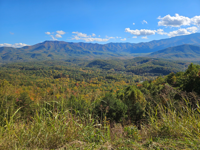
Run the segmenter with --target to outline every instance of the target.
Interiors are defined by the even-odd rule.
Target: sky
[[[46,41],[55,40],[69,42],[77,42],[96,43],[103,44],[112,42],[116,43],[123,42],[136,43],[169,38],[182,35],[186,35],[200,32],[200,0],[0,0],[0,46],[20,47],[28,45],[32,45]]]

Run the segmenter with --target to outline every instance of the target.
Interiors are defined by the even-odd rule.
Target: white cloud
[[[64,35],[66,33],[64,31],[60,30],[61,31],[57,31],[56,30],[57,34]]]
[[[191,20],[194,25],[200,26],[200,16],[196,16],[191,19]]]
[[[183,35],[187,35],[191,33],[189,32],[185,29],[181,28],[182,29],[179,29],[175,31],[169,32],[168,35],[169,37],[173,37]]]
[[[134,30],[130,30],[130,28],[125,28],[125,32],[128,32],[134,35],[139,36],[153,35],[156,33],[156,30],[149,30],[145,29],[137,30],[139,29]]]
[[[48,32],[45,32],[45,34],[50,35],[52,33]]]
[[[168,34],[169,37],[173,37],[182,35],[186,35],[190,34],[195,33],[198,31],[198,28],[194,26],[193,27],[183,28],[181,28],[177,30],[170,32]]]
[[[0,44],[0,47],[11,47],[18,48],[26,46],[30,46],[24,43],[17,43],[13,44],[3,43],[5,44]]]
[[[63,38],[62,37],[60,34],[56,34],[55,37],[59,38]]]
[[[74,40],[79,40],[82,39],[77,36],[73,36],[75,37],[71,39]]]
[[[77,34],[77,36],[87,38],[85,37],[89,37],[90,36],[86,36],[88,35],[80,32],[72,32],[73,34]]]
[[[106,35],[106,38],[109,39],[115,39],[115,37],[110,37]]]
[[[164,29],[157,29],[157,34],[163,35],[167,35],[167,33],[162,30]]]
[[[120,40],[122,41],[126,41],[126,38],[122,39]]]
[[[88,37],[90,38],[83,38],[83,40],[85,40],[87,42],[94,42],[92,41],[105,42],[107,41],[111,38],[104,38],[106,39],[98,38],[92,38]]]
[[[191,19],[187,17],[183,16],[178,15],[180,14],[175,14],[175,16],[173,16],[167,15],[162,18],[159,16],[158,18],[160,21],[158,23],[159,26],[166,26],[177,27],[189,25],[191,24]]]
[[[196,33],[198,30],[198,28],[194,26],[193,27],[189,27],[186,29],[193,33]]]
[[[0,47],[13,47],[12,44],[4,43],[5,44],[0,44]]]
[[[100,37],[100,36],[101,35],[97,36]]]
[[[148,24],[146,20],[144,20],[143,19],[142,24],[146,23],[144,24]]]
[[[53,35],[50,35],[53,41],[54,40],[58,40],[56,38],[55,39]]]
[[[115,39],[115,37],[107,37],[110,39]]]
[[[158,17],[159,21],[158,24],[159,26],[174,27],[188,26],[190,27],[184,28],[180,28],[177,30],[169,32],[169,33],[163,31],[165,30],[161,29],[154,30],[148,29],[138,29],[132,30],[129,28],[125,28],[125,32],[132,33],[130,34],[136,35],[131,38],[137,38],[137,36],[143,36],[142,39],[147,39],[147,36],[151,35],[155,35],[155,33],[159,34],[160,35],[167,35],[170,37],[172,37],[182,35],[186,35],[194,33],[196,33],[200,28],[199,29],[200,23],[200,16],[194,16],[193,18],[185,17],[187,16],[182,16],[178,14],[175,14],[175,16],[165,15],[167,16],[161,17],[160,16]],[[142,23],[143,25],[144,23],[148,24],[146,20],[143,20]],[[135,25],[135,23],[132,24]],[[195,25],[193,26],[190,25]],[[119,38],[118,36],[117,38]]]
[[[148,39],[147,36],[143,36],[145,37],[140,37],[143,39]]]
[[[54,34],[53,36],[54,32],[50,33],[51,32],[45,32],[45,34],[50,35],[50,36],[52,39],[53,40],[57,40],[55,37],[59,38],[63,38],[62,37],[63,34],[64,36],[65,32],[61,30],[60,31],[56,31],[57,34],[56,34],[54,38]]]
[[[88,35],[84,33],[78,32],[72,32],[73,34],[77,34],[72,36],[74,37],[70,39],[75,40],[83,40],[87,42],[91,42],[95,41],[100,42],[105,42],[111,39],[114,39],[116,37],[110,37],[106,36],[106,38],[100,38],[100,35],[98,36],[99,38],[94,38],[94,36],[96,36],[93,32],[92,35]]]

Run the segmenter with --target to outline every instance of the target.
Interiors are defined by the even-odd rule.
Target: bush
[[[71,112],[78,115],[84,115],[84,114],[89,112],[89,107],[85,101],[80,99],[78,99],[73,95],[72,95],[67,103],[67,107],[72,110],[71,111]]]
[[[33,117],[34,113],[34,107],[35,109],[34,103],[30,98],[28,94],[29,93],[24,92],[22,93],[21,93],[19,98],[16,99],[16,109],[20,108],[20,110],[19,110],[21,113],[21,117],[25,119],[26,117],[26,119],[30,119],[32,115]]]
[[[141,140],[141,135],[140,135],[137,127],[135,126],[128,126],[124,127],[124,129],[125,137],[130,138],[131,138],[137,141],[140,140]]]
[[[127,107],[121,100],[116,98],[113,94],[110,93],[106,95],[100,102],[100,103],[97,104],[94,111],[96,115],[100,118],[101,118],[101,121],[106,115],[106,119],[107,118],[112,122],[110,123],[114,122],[118,122],[116,123],[122,122],[123,118],[127,117],[126,116],[127,111]]]

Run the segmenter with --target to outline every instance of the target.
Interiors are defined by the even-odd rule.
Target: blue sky
[[[200,32],[200,0],[129,0],[68,0],[0,0],[0,46],[7,46],[20,47],[26,45],[31,45],[48,40],[56,40],[70,42],[86,42],[103,44],[113,42],[127,42],[134,43],[145,42],[177,36],[190,34]]]

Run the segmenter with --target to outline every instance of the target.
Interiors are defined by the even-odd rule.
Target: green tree
[[[126,117],[127,109],[127,107],[121,100],[116,98],[112,93],[107,93],[109,94],[106,94],[104,98],[100,101],[101,102],[97,104],[95,108],[95,112],[100,119],[103,120],[105,116],[110,120],[111,124],[114,122],[121,122],[124,120],[122,119]]]
[[[143,94],[140,90],[133,86],[128,86],[130,87],[127,87],[124,94],[124,98],[123,98],[125,103],[128,107],[128,115],[129,119],[137,124],[139,123],[144,116],[144,111],[146,106],[146,102],[147,103]]]

